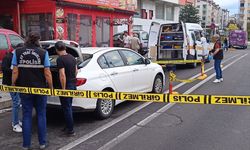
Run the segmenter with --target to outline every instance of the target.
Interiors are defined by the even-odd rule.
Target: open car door
[[[159,35],[161,24],[157,22],[152,22],[151,25],[149,32],[148,46],[149,52],[149,56],[147,57],[154,59],[158,58],[157,57],[158,44],[157,46],[157,44],[159,39]]]

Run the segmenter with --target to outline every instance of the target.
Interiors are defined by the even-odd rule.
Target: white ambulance
[[[207,46],[208,44],[201,41],[201,34],[203,33],[203,29],[199,24],[191,23],[177,23],[161,24],[154,22],[152,22],[149,34],[148,49],[149,47],[149,58],[151,58],[154,60],[160,61],[169,60],[201,60],[203,55],[206,59],[209,53]],[[192,67],[196,67],[197,65],[198,64],[194,63],[193,62]]]

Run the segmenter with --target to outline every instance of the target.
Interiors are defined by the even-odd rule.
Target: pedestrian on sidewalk
[[[12,127],[14,132],[18,132],[18,133],[22,132],[22,123],[19,119],[20,100],[19,93],[15,92],[14,92],[10,92],[10,94],[12,101]],[[3,75],[2,84],[5,85],[11,86],[12,78],[12,71],[11,64],[14,51],[12,52],[7,52],[3,59],[2,64],[2,69]],[[21,43],[17,45],[15,50],[18,50],[18,48],[22,48],[24,45],[25,44]]]
[[[55,46],[57,53],[59,56],[57,59],[57,66],[59,70],[59,76],[61,87],[61,89],[74,90],[76,90],[76,83],[77,67],[75,58],[71,55],[66,52],[66,48],[65,44],[61,41],[58,41],[55,45]],[[61,106],[64,114],[64,118],[66,123],[66,127],[64,128],[63,129],[63,133],[64,132],[69,136],[74,136],[75,134],[74,128],[74,124],[72,108],[72,102],[73,98],[71,97],[59,97],[60,99]]]
[[[23,48],[20,48],[14,52],[12,62],[13,67],[12,76],[12,85],[15,86],[29,87],[42,88],[53,88],[52,81],[52,76],[50,70],[50,64],[48,52],[40,47],[39,40],[40,42],[40,34],[36,32],[30,32]],[[47,146],[47,133],[46,118],[46,114],[47,96],[43,95],[28,94],[24,94],[20,93],[21,102],[22,106],[23,116],[23,149],[31,149],[32,123],[32,111],[34,106],[36,111],[37,116],[38,136],[39,144],[40,144],[39,148],[44,150]]]
[[[213,50],[212,51],[211,50],[214,61],[214,67],[216,74],[216,79],[212,82],[217,83],[223,82],[222,71],[221,66],[221,62],[223,58],[223,50],[221,45],[220,36],[217,34],[214,35],[215,42]]]
[[[226,36],[223,42],[224,50],[224,51],[228,51],[228,41]]]
[[[138,35],[139,34],[135,33],[134,33],[132,38],[131,36],[131,49],[137,52],[139,52],[140,48],[140,44],[141,44],[139,37],[138,39]]]

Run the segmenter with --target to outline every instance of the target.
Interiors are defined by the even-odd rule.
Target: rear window
[[[93,55],[91,54],[82,54],[83,60],[84,61],[80,64],[78,65],[82,68],[85,67],[90,61],[92,59]]]
[[[24,43],[24,42],[19,36],[15,35],[9,35],[10,40],[11,44],[12,47],[15,48],[19,45],[17,44]]]
[[[6,36],[4,34],[0,34],[0,50],[8,50],[9,48]]]
[[[142,32],[141,38],[143,39],[141,40],[148,40],[148,36],[149,37],[147,32]]]

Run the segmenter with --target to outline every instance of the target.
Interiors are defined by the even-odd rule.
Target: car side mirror
[[[146,57],[144,63],[145,61],[145,65],[147,65],[151,63],[151,61],[147,58]]]
[[[84,63],[83,62],[77,65],[78,70],[79,69],[83,68],[84,67]]]

